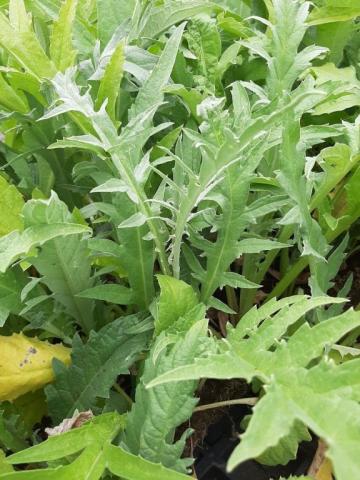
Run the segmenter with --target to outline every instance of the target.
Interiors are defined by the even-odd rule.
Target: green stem
[[[171,275],[171,272],[167,256],[165,250],[165,245],[166,239],[161,231],[161,227],[158,220],[150,218],[152,217],[151,208],[147,202],[147,198],[143,190],[139,185],[133,173],[126,162],[123,162],[120,155],[113,153],[112,156],[113,161],[119,172],[120,176],[136,195],[138,199],[139,203],[138,205],[141,212],[145,217],[151,233],[152,233],[155,244],[162,273],[166,275]]]
[[[257,404],[258,398],[256,397],[252,397],[250,398],[244,398],[232,400],[223,401],[205,405],[201,405],[195,408],[194,413],[204,411],[216,408],[227,407],[235,405],[244,405],[253,406]]]

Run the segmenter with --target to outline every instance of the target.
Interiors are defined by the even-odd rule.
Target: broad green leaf
[[[97,15],[98,21],[97,23],[98,37],[104,47],[110,40],[112,36],[120,25],[132,16],[135,6],[135,0],[99,0],[96,2],[97,8]]]
[[[14,231],[5,236],[0,239],[0,271],[3,272],[16,260],[22,256],[28,255],[33,248],[39,246],[56,237],[90,232],[90,230],[87,226],[69,221],[69,218],[64,218],[61,214],[63,207],[68,208],[60,201],[54,192],[49,200],[32,200],[26,203],[23,209],[23,213],[25,220],[25,228],[22,232]]]
[[[144,25],[141,26],[138,31],[135,31],[131,34],[141,37],[156,37],[170,27],[186,20],[200,14],[210,14],[213,12],[221,12],[222,8],[215,4],[206,0],[198,1],[200,0],[166,0],[163,4],[153,6],[148,13]]]
[[[256,253],[260,253],[264,251],[267,251],[275,249],[288,248],[290,245],[279,242],[273,240],[256,238],[247,239],[241,240],[238,244],[238,250],[240,254]]]
[[[132,290],[133,300],[140,308],[147,308],[153,299],[155,294],[153,271],[155,258],[154,251],[154,243],[150,240],[144,238],[149,232],[147,225],[130,228],[116,228],[119,225],[138,212],[137,208],[129,198],[127,194],[123,193],[113,197],[113,204],[117,207],[111,218],[114,225],[115,225],[117,238],[120,244],[120,260],[127,273],[130,286]]]
[[[14,230],[23,230],[23,220],[21,217],[21,213],[23,208],[24,202],[23,198],[21,194],[14,185],[12,185],[6,181],[4,177],[0,176],[0,206],[2,213],[0,220],[0,236],[8,234]]]
[[[62,236],[58,238],[54,238],[46,242],[36,256],[28,259],[31,263],[43,277],[42,281],[50,290],[57,301],[65,307],[67,313],[87,332],[88,332],[94,327],[93,312],[94,304],[91,299],[79,298],[79,294],[84,290],[91,288],[93,284],[91,277],[91,263],[86,240],[78,235],[72,235],[66,237]]]
[[[316,43],[329,49],[329,53],[327,55],[327,60],[332,63],[339,65],[343,58],[345,48],[355,31],[355,22],[351,21],[337,22],[318,25],[316,29]]]
[[[50,44],[50,57],[59,71],[64,72],[65,70],[73,65],[76,57],[76,53],[73,48],[72,34],[73,26],[76,14],[76,9],[78,0],[65,0],[60,9],[58,19],[54,22],[53,27]]]
[[[120,42],[113,54],[108,64],[105,69],[104,75],[101,80],[96,101],[96,107],[99,108],[107,98],[106,110],[114,122],[116,121],[116,103],[119,95],[121,82],[123,76],[125,56],[124,53],[124,43]]]
[[[168,276],[159,275],[157,278],[160,286],[161,291],[159,299],[157,303],[157,310],[155,322],[155,333],[158,335],[173,325],[178,319],[182,317],[196,306],[199,302],[198,298],[192,287],[184,282]]]
[[[158,480],[185,480],[190,477],[164,467],[161,464],[148,462],[141,457],[133,455],[118,447],[109,444],[106,449],[106,456],[108,468],[111,473],[127,480],[152,480],[155,478]]]
[[[314,111],[316,115],[326,114],[343,110],[360,105],[360,83],[356,76],[356,72],[353,66],[342,68],[337,68],[333,63],[328,63],[318,67],[311,67],[310,72],[314,77],[318,86],[322,88],[326,82],[337,82],[338,88],[333,88],[330,95],[317,105]]]
[[[26,99],[22,96],[20,94],[17,90],[7,83],[3,76],[0,73],[0,104],[8,110],[18,112],[24,114],[28,113],[29,109]]]
[[[105,301],[110,303],[122,305],[127,305],[132,303],[132,291],[128,288],[124,286],[116,284],[106,284],[102,285],[98,285],[86,290],[80,292],[76,295],[82,298],[87,298]]]
[[[10,313],[19,314],[22,309],[21,293],[26,281],[26,277],[19,268],[14,268],[4,273],[0,273],[0,327],[2,327]]]
[[[349,0],[317,0],[308,20],[309,25],[319,25],[327,23],[341,22],[357,18],[360,14],[360,7],[357,1]]]
[[[34,338],[30,338],[26,337],[22,334],[14,334],[8,337],[0,336],[0,343],[2,354],[2,359],[0,369],[0,401],[13,400],[22,395],[40,388],[54,379],[54,374],[52,368],[52,362],[53,358],[57,358],[66,364],[70,364],[70,350],[61,345],[52,345]]]
[[[118,319],[96,332],[92,332],[88,341],[84,344],[77,335],[73,341],[71,366],[67,368],[63,363],[54,362],[55,383],[45,388],[50,412],[55,421],[59,422],[64,418],[68,418],[72,416],[75,410],[84,411],[91,409],[96,410],[97,398],[109,398],[109,392],[119,374],[127,371],[128,367],[135,361],[139,353],[146,348],[151,324],[146,320],[138,319],[135,315]]]

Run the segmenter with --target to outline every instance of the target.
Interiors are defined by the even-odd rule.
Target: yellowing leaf
[[[0,220],[0,237],[7,234],[14,230],[23,230],[23,223],[21,214],[24,203],[23,197],[22,196],[15,186],[9,184],[4,178],[0,176],[0,209],[1,213]]]
[[[60,345],[52,345],[34,338],[29,338],[21,334],[14,334],[11,336],[0,336],[0,349],[1,353],[0,362],[0,401],[13,400],[22,395],[40,388],[54,379],[54,375],[52,367],[52,361],[54,357],[66,364],[70,364],[70,349]]]
[[[325,459],[316,475],[315,480],[332,480],[333,476],[332,475],[332,467],[331,462],[327,459]]]

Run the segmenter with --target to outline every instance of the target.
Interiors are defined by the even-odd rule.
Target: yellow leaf
[[[315,479],[318,480],[331,480],[333,479],[332,472],[332,466],[331,462],[327,459],[324,459],[324,460],[321,466],[316,475]]]
[[[71,350],[61,345],[52,345],[34,338],[29,338],[21,334],[14,334],[11,336],[0,336],[0,401],[13,400],[24,394],[38,389],[55,379],[52,367],[52,359],[56,358],[66,364],[70,364],[70,354]]]

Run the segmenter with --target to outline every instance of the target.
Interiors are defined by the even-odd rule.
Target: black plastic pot
[[[299,448],[297,459],[285,466],[273,467],[269,467],[262,465],[255,461],[248,461],[241,465],[234,471],[230,473],[226,473],[226,464],[229,457],[235,447],[238,443],[239,430],[239,426],[243,417],[249,413],[249,408],[240,406],[230,408],[228,414],[221,418],[221,420],[209,427],[206,437],[202,446],[197,448],[195,454],[196,461],[195,468],[198,480],[263,480],[278,479],[282,476],[286,478],[291,475],[302,475],[306,474],[314,456],[316,449],[316,439],[310,442],[302,443]]]

